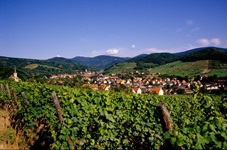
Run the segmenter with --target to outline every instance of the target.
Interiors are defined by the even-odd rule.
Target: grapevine
[[[226,130],[227,126],[226,105],[227,99],[225,96],[209,95],[202,95],[196,96],[186,95],[158,96],[146,94],[138,95],[132,93],[127,94],[122,92],[100,91],[88,89],[76,88],[71,88],[64,86],[54,86],[45,84],[21,82],[17,83],[14,82],[0,81],[0,85],[13,87],[18,100],[17,104],[12,95],[10,97],[7,91],[0,90],[0,100],[2,104],[10,100],[14,103],[17,107],[12,116],[15,125],[19,130],[23,129],[31,146],[39,146],[40,148],[61,149],[160,149],[164,148],[185,149],[205,149],[209,148],[216,149],[227,149],[227,134]],[[163,131],[156,105],[163,102],[169,110],[173,125],[173,129],[169,131]],[[60,119],[52,98],[52,92],[56,93],[62,115],[63,120]]]

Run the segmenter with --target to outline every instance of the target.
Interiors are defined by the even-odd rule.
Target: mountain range
[[[119,57],[103,55],[98,56],[94,57],[79,57],[70,58],[56,57],[45,60],[27,59],[6,57],[0,56],[0,78],[6,78],[13,73],[13,66],[15,65],[20,73],[21,78],[25,78],[33,76],[40,77],[47,76],[47,77],[53,74],[68,73],[76,73],[76,71],[83,71],[86,69],[99,71],[101,70],[105,70],[104,73],[119,73],[123,70],[127,72],[127,70],[130,71],[149,69],[176,62],[193,62],[203,60],[210,60],[209,65],[210,68],[223,69],[227,70],[226,63],[227,65],[227,49],[215,47],[203,47],[182,52],[178,53],[160,53],[142,54],[132,58],[124,57]]]
[[[208,75],[212,75],[227,76],[227,49],[220,48],[214,47],[206,47],[204,48],[195,49],[179,53],[172,54],[170,53],[154,53],[147,55],[143,57],[135,58],[131,59],[124,63],[118,64],[113,67],[107,68],[105,71],[106,74],[118,74],[124,72],[134,72],[135,70],[140,71],[148,71],[151,73],[159,73],[169,75],[175,75],[177,74],[181,76],[190,75],[200,75],[208,73]],[[197,67],[200,66],[200,68]]]
[[[98,71],[103,70],[116,64],[124,62],[130,59],[130,58],[110,56],[106,55],[99,55],[101,56],[91,57],[80,57],[80,56],[72,58],[72,60],[76,62],[84,65],[88,67],[93,68]]]
[[[145,54],[141,54],[132,58],[126,57],[118,57],[114,56],[102,55],[94,57],[83,57],[79,56],[72,58],[72,60],[83,65],[94,69],[98,71],[108,69],[108,68],[113,66],[113,65],[125,62],[136,62],[137,64],[146,63],[153,63],[153,65],[149,64],[150,67],[155,67],[153,66],[161,65],[178,60],[179,59],[184,56],[190,57],[192,56],[187,56],[187,55],[203,50],[208,50],[210,49],[211,51],[216,50],[227,52],[227,49],[223,48],[213,47],[201,47],[203,48],[198,48],[185,51],[177,53],[157,53]],[[206,58],[209,55],[204,56],[205,58],[202,59],[208,59]],[[211,56],[212,57],[213,57],[212,53]],[[213,52],[208,52],[211,53]]]

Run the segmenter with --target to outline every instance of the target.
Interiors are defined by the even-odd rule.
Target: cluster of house
[[[49,78],[52,79],[66,78],[73,78],[77,76],[76,74],[59,74],[57,75],[53,75]]]
[[[102,84],[98,85],[99,84],[83,84],[82,87],[85,88],[90,88],[96,90],[110,90],[110,88],[111,86],[106,84]]]
[[[216,82],[212,82],[206,83],[204,85],[204,89],[209,90],[217,90],[222,89],[223,90],[227,90],[227,86],[225,86],[226,81],[224,80],[217,80]]]
[[[117,76],[100,75],[98,76],[91,76],[90,78],[86,77],[86,79],[87,83],[82,86],[84,87],[88,87],[94,89],[110,90],[110,86],[113,87],[117,87],[118,85],[122,85],[126,87],[130,87],[131,88],[133,93],[139,94],[144,93],[151,93],[160,95],[169,94],[171,93],[174,88],[179,88],[184,89],[186,93],[190,94],[194,92],[190,89],[190,87],[191,83],[188,83],[184,80],[181,82],[175,78],[173,79],[168,78],[164,79],[160,78],[156,78],[148,77],[144,78],[140,77],[135,77],[132,79],[122,79]],[[196,84],[200,85],[202,84],[198,81],[199,82],[194,82],[191,84]],[[102,88],[103,86],[107,88]]]
[[[121,85],[123,86],[131,89],[133,93],[139,94],[146,93],[151,93],[160,95],[177,93],[176,92],[178,89],[182,90],[187,94],[192,94],[194,93],[192,89],[193,87],[197,87],[202,88],[202,87],[207,90],[217,90],[221,88],[226,89],[227,91],[227,87],[223,86],[225,85],[225,80],[221,81],[222,82],[207,83],[203,85],[200,80],[197,81],[187,82],[184,80],[180,81],[176,78],[171,79],[167,78],[163,79],[159,77],[155,79],[151,74],[150,76],[138,77],[135,76],[131,78],[125,79],[120,78],[116,75],[109,75],[97,74],[94,72],[86,72],[88,71],[81,73],[82,77],[82,81],[87,82],[81,86],[85,88],[90,88],[96,90],[109,90],[112,88],[116,88],[120,86]],[[50,79],[59,78],[72,78],[76,76],[76,74],[61,74],[59,75],[55,75],[49,78],[52,78]]]

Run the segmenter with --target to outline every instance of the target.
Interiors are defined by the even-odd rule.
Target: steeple
[[[16,66],[14,64],[14,73],[18,73],[16,71]]]
[[[17,77],[16,66],[14,64],[14,77],[16,80]]]
[[[9,79],[11,79],[15,81],[16,82],[18,82],[20,80],[17,75],[16,66],[14,64],[14,71],[13,75],[10,75]]]

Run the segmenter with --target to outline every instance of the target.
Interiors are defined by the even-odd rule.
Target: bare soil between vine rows
[[[21,136],[11,127],[10,118],[9,112],[1,108],[0,109],[0,150],[15,149],[27,149],[24,143],[25,140],[22,140]]]

